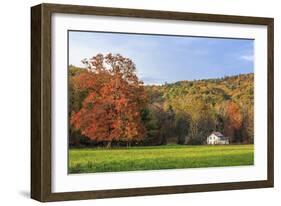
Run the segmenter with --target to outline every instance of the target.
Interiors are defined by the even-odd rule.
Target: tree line
[[[122,56],[109,54],[105,55],[99,54],[91,58],[82,60],[86,68],[80,68],[70,65],[69,70],[69,142],[71,146],[103,146],[107,147],[116,146],[145,145],[164,145],[169,143],[180,144],[205,144],[207,136],[214,131],[218,131],[229,137],[232,143],[253,143],[254,139],[253,129],[253,74],[240,75],[216,79],[185,81],[161,85],[146,85],[136,76],[136,67],[132,60]]]

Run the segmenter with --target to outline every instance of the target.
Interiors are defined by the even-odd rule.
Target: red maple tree
[[[87,67],[87,71],[83,72],[74,79],[75,86],[80,89],[87,89],[88,95],[84,100],[81,108],[78,112],[74,112],[71,116],[71,124],[84,135],[93,140],[99,142],[107,142],[109,147],[113,141],[122,141],[128,143],[142,139],[145,133],[145,129],[142,124],[141,119],[141,113],[140,113],[146,102],[146,97],[143,85],[143,83],[137,79],[135,64],[128,58],[123,57],[119,54],[115,55],[109,54],[105,56],[99,54],[91,58],[83,60],[83,62]]]

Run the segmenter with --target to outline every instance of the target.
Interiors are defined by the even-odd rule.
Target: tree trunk
[[[111,142],[112,141],[108,142],[106,148],[111,148]]]

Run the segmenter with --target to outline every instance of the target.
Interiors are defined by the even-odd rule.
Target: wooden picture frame
[[[41,4],[31,8],[31,198],[44,202],[55,201],[75,200],[101,198],[122,197],[132,196],[153,195],[198,192],[228,190],[258,188],[273,187],[274,181],[274,142],[273,138],[274,134],[274,101],[273,48],[274,22],[272,18],[221,15],[177,12],[129,9],[98,7],[69,5],[47,4]],[[267,26],[267,63],[268,93],[267,100],[268,106],[267,110],[268,114],[267,137],[267,179],[259,181],[250,181],[207,184],[186,185],[176,186],[172,185],[168,186],[125,189],[118,189],[87,191],[54,193],[51,189],[52,182],[51,155],[51,137],[52,133],[51,129],[52,115],[51,111],[52,87],[51,81],[52,77],[51,68],[51,16],[55,13],[60,13],[86,15],[145,18],[150,19],[160,19],[177,20],[199,22],[214,22],[239,24],[262,25]]]

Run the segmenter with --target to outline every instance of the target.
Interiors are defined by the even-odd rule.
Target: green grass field
[[[172,145],[168,145],[166,146],[155,146],[107,149],[103,148],[97,149],[70,149],[69,154],[69,173],[83,173],[106,172],[126,171],[147,170],[167,169],[186,168],[214,167],[225,166],[229,166],[254,165],[254,149],[253,145],[240,145],[194,146]]]

